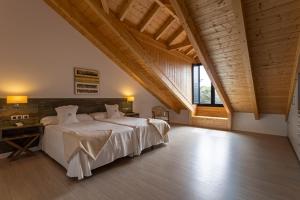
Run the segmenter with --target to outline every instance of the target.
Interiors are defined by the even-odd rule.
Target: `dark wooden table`
[[[8,158],[12,160],[15,160],[19,158],[23,153],[27,153],[32,154],[32,152],[29,148],[42,134],[44,130],[44,126],[41,124],[28,124],[20,127],[14,126],[12,126],[0,127],[0,142],[4,142],[9,145],[15,149],[9,156]]]

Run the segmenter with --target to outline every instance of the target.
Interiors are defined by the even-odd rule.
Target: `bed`
[[[97,121],[112,123],[112,124],[126,126],[134,129],[134,132],[136,136],[137,144],[135,150],[135,155],[140,155],[144,149],[157,145],[164,143],[168,143],[169,142],[169,138],[167,133],[170,128],[169,124],[166,122],[162,120],[141,118],[127,117],[123,116],[125,117],[111,118],[100,118],[94,117]],[[160,131],[159,128],[160,127],[165,130]],[[151,124],[151,120],[155,122]],[[166,134],[161,133],[166,131]]]
[[[137,144],[136,137],[134,133],[134,129],[130,127],[110,123],[97,121],[93,120],[94,121],[87,121],[65,125],[49,125],[45,127],[44,135],[42,139],[42,150],[65,168],[66,168],[68,177],[77,177],[78,179],[82,179],[87,176],[92,176],[91,170],[102,166],[114,161],[116,159],[128,156],[133,156],[135,153]],[[84,152],[80,151],[75,154],[69,162],[66,161],[64,154],[64,144],[63,133],[72,131],[75,132],[93,131],[97,130],[112,130],[112,133],[106,144],[102,148],[96,160],[90,159]]]

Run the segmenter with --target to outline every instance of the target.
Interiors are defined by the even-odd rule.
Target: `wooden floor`
[[[242,134],[188,127],[174,127],[170,134],[170,144],[145,152],[142,156],[132,159],[128,158],[122,159],[94,171],[94,176],[82,181],[71,180],[65,176],[66,171],[43,153],[39,153],[35,156],[24,158],[14,162],[0,161],[0,199],[6,200],[15,199],[37,199],[41,200],[52,199],[100,200],[113,199],[141,199],[145,200],[150,199],[156,200],[163,199],[179,199],[186,200],[191,199],[224,200],[247,199],[251,200],[270,199],[275,200],[279,199],[286,200],[300,199],[300,165],[287,139],[283,137],[249,134]]]

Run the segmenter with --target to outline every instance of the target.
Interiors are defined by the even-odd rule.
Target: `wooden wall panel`
[[[231,124],[231,120],[228,118],[213,117],[201,116],[193,116],[191,120],[192,121],[192,125],[195,126],[206,128],[216,129],[223,130],[230,130]]]
[[[196,111],[196,115],[199,116],[203,116],[220,117],[227,118],[228,116],[228,115],[224,107],[215,107],[201,106],[197,106]]]
[[[227,113],[225,108],[223,107],[215,107],[201,106],[197,106],[196,109],[195,115],[192,115],[191,120],[191,124],[194,126],[216,129],[225,130],[230,130],[231,128],[231,116]]]
[[[174,85],[184,96],[189,102],[192,102],[192,77],[191,73],[192,63],[162,51],[159,49],[145,43],[143,43],[144,48],[155,61],[156,65],[154,66],[158,66],[161,71]]]

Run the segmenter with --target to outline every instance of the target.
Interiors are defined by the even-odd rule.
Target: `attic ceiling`
[[[300,0],[247,0],[243,1],[239,0],[187,0],[183,1],[177,0],[171,0],[173,6],[174,6],[177,13],[184,16],[181,18],[189,19],[189,26],[195,26],[194,34],[198,34],[202,40],[206,49],[208,56],[211,60],[223,87],[229,99],[234,111],[241,112],[248,112],[257,113],[257,119],[261,113],[288,114],[295,82],[297,67],[299,61],[300,11]]]
[[[74,0],[61,1],[57,0],[45,0],[50,6],[60,14],[84,35],[90,39],[95,45],[115,59],[117,63],[156,96],[170,107],[178,109],[185,108],[192,110],[190,100],[176,90],[160,72],[151,68],[151,58],[147,56],[136,40],[145,42],[177,57],[186,60],[191,63],[200,62],[204,64],[212,81],[225,105],[227,112],[247,112],[254,113],[256,118],[259,119],[259,113],[266,113],[287,114],[289,109],[299,60],[300,44],[299,40],[300,32],[300,0],[187,0],[183,1],[179,0]],[[111,27],[121,41],[114,44],[120,48],[115,51],[109,51],[110,44],[102,39],[106,37],[115,40],[110,32]],[[140,63],[141,73],[137,73],[138,67],[134,69],[128,65]],[[129,54],[121,60],[118,56],[123,56],[124,52],[129,52],[133,50],[133,55]],[[148,88],[153,82],[157,88]],[[140,80],[143,74],[147,75],[146,79]],[[97,30],[91,25],[97,25]],[[122,53],[122,48],[128,49]],[[140,59],[134,59],[135,54]]]

